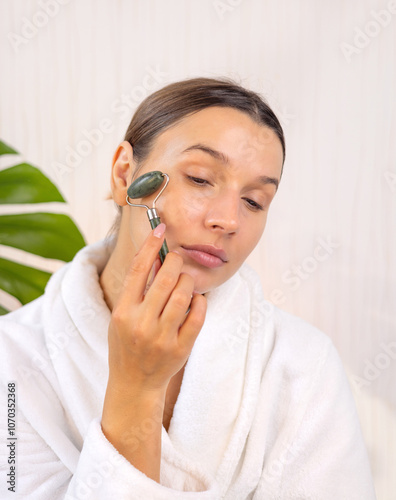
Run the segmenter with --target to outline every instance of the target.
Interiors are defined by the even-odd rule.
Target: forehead
[[[175,125],[166,130],[156,138],[153,149],[150,155],[150,160],[175,161],[189,155],[195,154],[200,155],[205,154],[194,149],[183,155],[183,151],[198,143],[203,144],[226,155],[232,165],[251,163],[261,164],[271,168],[273,175],[280,174],[283,160],[283,153],[280,141],[276,134],[273,130],[254,121],[247,114],[232,108],[210,107],[185,117]]]

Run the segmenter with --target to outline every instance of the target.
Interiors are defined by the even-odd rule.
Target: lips
[[[211,245],[184,245],[182,247],[186,254],[194,260],[200,264],[206,267],[213,268],[219,267],[223,265],[228,261],[226,253],[221,249],[219,249]]]

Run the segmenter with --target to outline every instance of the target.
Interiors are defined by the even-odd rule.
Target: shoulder
[[[263,381],[269,382],[281,392],[283,402],[288,401],[287,407],[292,407],[303,414],[317,411],[320,406],[325,412],[332,413],[331,406],[336,403],[353,412],[353,400],[344,366],[340,356],[331,338],[321,330],[301,318],[275,307],[273,312],[274,318],[274,335],[272,351],[267,363],[263,368]]]
[[[345,378],[344,369],[340,357],[332,340],[328,335],[313,325],[299,317],[275,307],[274,310],[274,325],[275,335],[273,355],[277,358],[278,365],[282,367],[284,371],[295,378],[297,376],[309,378],[323,376],[327,373],[338,374],[341,378]]]
[[[300,317],[274,306],[273,310],[274,318],[274,324],[276,335],[278,342],[292,346],[292,348],[296,348],[300,346],[309,351],[316,350],[328,349],[332,343],[330,337],[320,329]]]
[[[238,272],[239,278],[248,285],[254,303],[259,304],[259,309],[272,324],[273,341],[271,358],[276,360],[278,367],[283,367],[285,370],[306,373],[326,364],[330,364],[337,369],[342,369],[342,364],[337,351],[330,336],[317,327],[300,317],[277,307],[264,298],[260,279],[257,273],[250,266],[245,263]]]
[[[42,316],[43,296],[42,296],[12,312],[0,317],[0,343],[1,347],[0,352],[0,373],[2,379],[8,379],[13,376],[17,378],[26,369],[33,370],[32,361],[36,355],[44,351],[45,345]]]
[[[52,275],[46,285],[44,294],[30,302],[5,315],[0,317],[0,380],[7,380],[14,379],[28,387],[42,379],[53,378],[52,359],[45,333],[46,329],[46,319],[52,312],[56,303],[59,299],[59,290],[54,293],[49,293],[50,288],[54,288],[55,282],[61,279],[70,263],[67,263]]]
[[[9,341],[29,342],[30,339],[35,337],[42,329],[42,317],[44,296],[41,296],[36,299],[3,316],[0,316],[0,341],[3,346]]]

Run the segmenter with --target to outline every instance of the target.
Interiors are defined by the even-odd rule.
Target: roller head
[[[156,192],[163,182],[164,178],[162,172],[158,171],[153,171],[142,175],[135,180],[129,187],[127,191],[128,196],[132,199],[140,198],[148,196]]]

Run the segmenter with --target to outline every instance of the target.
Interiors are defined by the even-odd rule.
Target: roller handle
[[[164,261],[166,256],[169,252],[166,240],[164,240],[163,244],[159,252],[159,254],[161,262],[162,264]],[[150,219],[151,228],[153,229],[158,226],[161,222],[160,217],[153,217],[155,218]]]
[[[159,252],[160,259],[162,264],[164,261],[166,256],[169,252],[166,240],[164,240],[163,244]],[[160,217],[155,217],[151,219],[150,220],[151,228],[153,229],[158,226],[161,222]],[[191,305],[191,303],[185,314],[187,315],[190,311]]]

